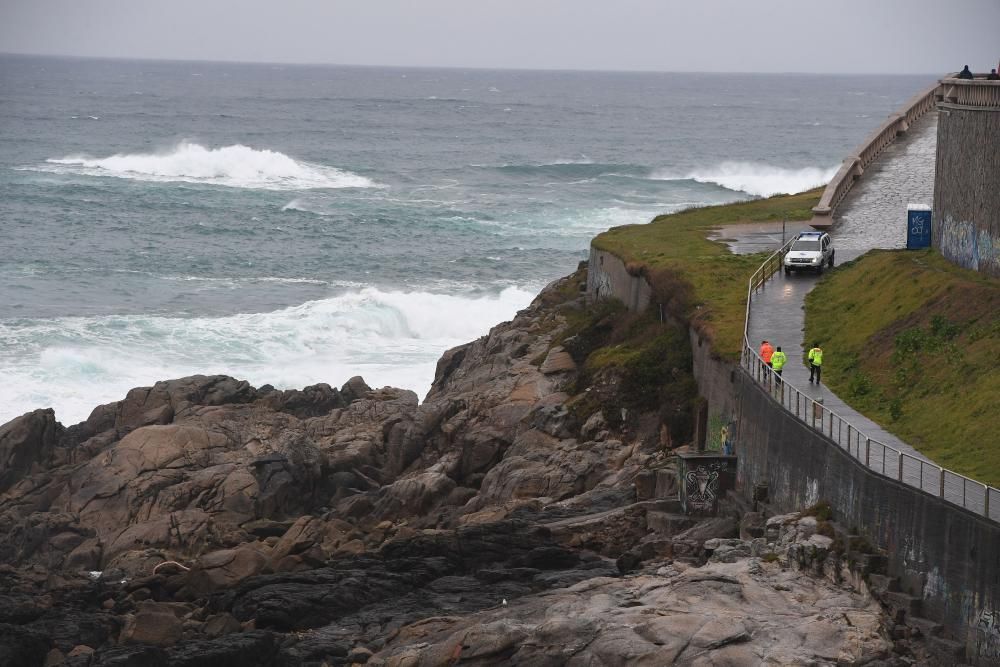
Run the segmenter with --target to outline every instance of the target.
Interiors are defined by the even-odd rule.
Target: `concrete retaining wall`
[[[956,637],[964,640],[968,658],[973,664],[992,665],[1000,663],[1000,525],[909,486],[877,475],[860,465],[834,443],[793,417],[740,370],[733,386],[740,406],[735,450],[739,460],[736,485],[747,496],[758,483],[767,483],[770,501],[781,510],[799,510],[822,500],[829,502],[839,523],[856,528],[889,554],[889,573],[901,579],[909,594],[923,598],[920,615],[943,624]]]
[[[1000,108],[969,107],[941,102],[939,109],[932,243],[945,258],[958,265],[1000,278]]]
[[[590,299],[613,297],[623,302],[629,310],[639,312],[646,310],[651,301],[652,289],[642,276],[630,274],[622,260],[611,253],[591,247],[588,265],[588,275],[587,294]]]
[[[712,357],[709,343],[691,329],[690,336],[699,391],[709,404],[710,422],[728,426],[735,435],[735,452],[738,457],[737,490],[749,499],[756,484],[768,483],[770,503],[782,511],[800,510],[823,499],[832,505],[837,522],[857,529],[889,554],[889,572],[909,587],[908,593],[923,598],[921,614],[947,627],[952,635],[965,640],[968,659],[976,665],[1000,665],[1000,526],[981,517],[914,488],[880,476],[857,463],[834,443],[789,414],[737,366]],[[617,297],[632,310],[643,310],[651,305],[652,289],[641,276],[630,276],[619,257],[592,248],[588,273],[588,297],[595,298]]]

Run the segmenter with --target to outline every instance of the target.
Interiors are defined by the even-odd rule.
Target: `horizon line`
[[[875,72],[792,71],[683,70],[639,69],[585,69],[581,68],[469,66],[453,65],[399,65],[379,64],[250,60],[218,60],[214,59],[125,56],[79,55],[74,54],[0,51],[0,57],[13,56],[17,57],[134,62],[187,63],[230,65],[258,65],[292,67],[326,67],[417,70],[491,71],[502,72],[541,72],[639,74],[758,75],[862,76],[933,76],[939,79],[944,73],[916,72]]]

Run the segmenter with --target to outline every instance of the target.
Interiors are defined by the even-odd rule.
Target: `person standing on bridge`
[[[777,378],[776,382],[780,384],[783,367],[787,361],[787,355],[782,350],[781,346],[777,346],[771,358],[771,364]]]
[[[813,347],[808,353],[807,358],[810,368],[810,373],[809,382],[812,383],[815,376],[815,381],[817,385],[820,384],[823,352],[818,342],[816,342]]]

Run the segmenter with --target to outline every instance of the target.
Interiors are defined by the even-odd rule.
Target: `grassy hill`
[[[824,380],[842,398],[942,466],[998,487],[1000,481],[1000,281],[953,266],[933,251],[874,251],[830,274],[806,298],[806,340],[821,340],[824,350]]]
[[[654,289],[654,301],[664,304],[674,316],[689,322],[710,341],[716,356],[737,360],[741,350],[747,281],[767,254],[733,255],[724,244],[706,239],[714,229],[738,223],[805,220],[812,218],[811,208],[818,203],[821,189],[795,195],[784,195],[733,204],[696,208],[656,217],[651,223],[613,228],[593,239],[593,246],[622,258],[632,275],[644,275]]]

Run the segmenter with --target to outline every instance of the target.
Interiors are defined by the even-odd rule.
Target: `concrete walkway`
[[[775,397],[810,423],[815,417],[810,399],[823,402],[818,427],[876,471],[938,495],[942,484],[941,473],[935,464],[904,442],[852,408],[822,384],[810,384],[804,356],[815,341],[803,341],[805,296],[817,283],[819,276],[804,274],[785,275],[779,272],[751,300],[749,335],[751,343],[756,346],[765,338],[775,345],[781,345],[789,360],[782,375],[787,385],[783,392],[775,391]],[[831,234],[834,238],[837,263],[854,259],[872,248],[905,248],[906,208],[907,203],[931,204],[933,194],[937,115],[933,111],[917,122],[908,133],[889,146],[857,183],[841,205]],[[966,481],[957,475],[946,474],[943,481],[946,499],[981,513],[985,504],[985,493],[981,484]],[[757,250],[760,244],[744,239],[731,244],[735,253]],[[991,497],[991,515],[1000,516],[1000,498]],[[833,420],[831,427],[827,410],[834,412],[846,421]],[[902,453],[902,458],[883,444]]]

